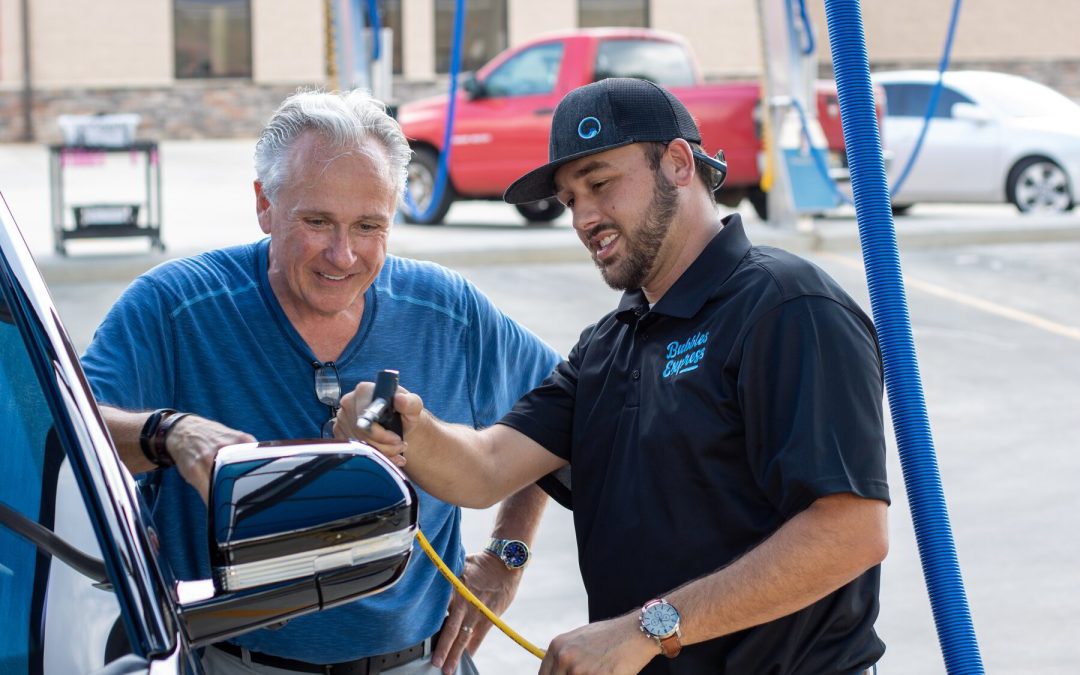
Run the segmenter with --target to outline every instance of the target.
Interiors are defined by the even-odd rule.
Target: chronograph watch
[[[491,538],[485,550],[499,558],[505,564],[507,568],[512,570],[525,568],[531,557],[531,552],[528,546],[523,541]]]
[[[664,599],[654,599],[645,604],[641,610],[639,618],[641,631],[656,641],[664,655],[669,658],[675,658],[681,650],[680,614],[676,608]]]

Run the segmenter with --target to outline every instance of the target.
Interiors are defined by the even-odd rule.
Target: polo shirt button
[[[634,380],[636,380],[640,378],[640,371],[636,369],[634,370],[633,370],[631,375]]]

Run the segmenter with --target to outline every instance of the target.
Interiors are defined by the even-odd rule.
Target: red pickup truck
[[[549,129],[553,110],[565,94],[576,87],[608,77],[641,77],[665,86],[684,102],[699,124],[706,152],[723,149],[730,169],[719,199],[732,207],[748,196],[758,214],[763,216],[766,198],[760,188],[759,154],[761,150],[759,115],[760,84],[756,81],[705,84],[687,42],[678,35],[650,30],[601,28],[577,30],[547,35],[506,51],[464,79],[457,103],[448,184],[431,215],[422,219],[406,216],[408,223],[440,224],[455,199],[499,199],[511,181],[547,161]],[[413,199],[421,213],[428,209],[444,135],[448,97],[444,95],[402,105],[396,115],[413,148],[415,157],[409,168],[409,183]],[[817,83],[817,112],[831,152],[843,157],[844,146],[835,86],[829,82]],[[560,216],[564,209],[555,199],[551,199],[516,207],[529,222],[547,222]]]

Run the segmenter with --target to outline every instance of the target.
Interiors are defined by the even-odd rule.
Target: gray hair
[[[343,149],[358,148],[368,138],[374,139],[385,148],[389,161],[388,169],[399,199],[403,196],[408,166],[412,152],[399,125],[386,111],[385,105],[361,89],[343,92],[299,91],[283,101],[263,130],[256,146],[254,157],[256,175],[267,198],[272,202],[276,193],[286,178],[288,152],[294,143],[305,131],[313,130]]]

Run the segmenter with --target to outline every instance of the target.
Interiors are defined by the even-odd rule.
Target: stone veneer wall
[[[224,80],[179,83],[169,88],[61,89],[34,91],[34,142],[59,143],[60,134],[56,119],[60,114],[137,113],[142,116],[138,138],[156,140],[255,137],[280,101],[306,84],[280,85],[256,85],[249,82]],[[1053,61],[969,61],[952,63],[953,70],[969,69],[988,70],[1017,74],[1047,85],[1080,102],[1080,59]],[[22,92],[17,90],[0,91],[0,142],[23,141]],[[411,82],[395,77],[394,99],[396,104],[447,92],[447,83],[444,75],[435,81]],[[936,63],[874,62],[873,70],[935,69]],[[826,63],[820,67],[821,77],[832,77],[831,65]],[[714,76],[708,80],[721,81],[729,78]]]

